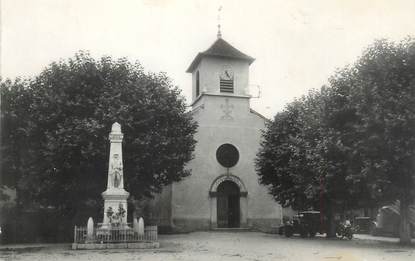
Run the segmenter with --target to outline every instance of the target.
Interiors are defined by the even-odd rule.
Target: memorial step
[[[213,228],[212,231],[225,232],[247,232],[254,231],[250,228]]]

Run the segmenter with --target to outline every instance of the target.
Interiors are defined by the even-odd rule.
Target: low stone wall
[[[72,245],[72,249],[75,250],[87,250],[108,249],[152,249],[159,248],[159,242],[133,242],[131,243],[107,243],[103,244],[99,243],[73,243]]]

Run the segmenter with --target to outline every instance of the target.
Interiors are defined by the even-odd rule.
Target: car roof
[[[302,211],[298,213],[303,214],[309,214],[307,213],[314,214],[320,214],[320,211]]]

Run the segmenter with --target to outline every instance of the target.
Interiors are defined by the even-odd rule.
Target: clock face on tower
[[[226,80],[233,80],[234,75],[232,70],[230,68],[226,67],[227,68],[224,68],[221,74],[221,79]]]

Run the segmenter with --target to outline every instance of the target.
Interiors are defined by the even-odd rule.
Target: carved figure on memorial
[[[112,220],[114,212],[113,213],[112,207],[110,207],[108,208],[106,213],[109,220],[109,223],[112,223]]]
[[[119,156],[118,154],[114,154],[111,168],[113,178],[112,179],[112,184],[114,188],[118,188],[120,185],[122,181],[122,163],[119,158]]]
[[[118,212],[118,216],[123,217],[125,216],[125,212],[126,212],[124,208],[123,209],[123,204],[121,203],[120,202]]]
[[[112,207],[108,207],[107,211],[106,212],[108,219],[108,220],[111,225],[118,226],[123,223],[123,218],[125,217],[126,211],[124,208],[122,203],[119,203],[118,210],[118,212],[115,212]]]
[[[111,219],[111,225],[116,226],[114,227],[118,227],[120,225],[121,221],[120,217],[116,214],[114,214]]]

